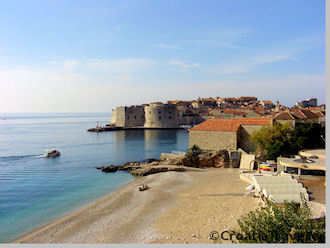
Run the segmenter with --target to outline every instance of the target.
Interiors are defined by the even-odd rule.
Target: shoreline
[[[167,201],[169,197],[174,201],[174,196],[168,197],[163,196],[168,196],[166,192],[159,193],[159,188],[166,186],[172,182],[176,184],[175,188],[170,190],[170,194],[175,194],[180,187],[188,185],[189,177],[186,173],[182,173],[166,172],[137,178],[114,191],[96,200],[89,203],[74,211],[21,235],[11,243],[93,243],[116,242],[125,242],[130,237],[119,237],[113,233],[119,232],[119,229],[126,229],[130,226],[126,223],[126,211],[130,211],[132,222],[139,222],[140,226],[144,222],[151,222],[161,208],[154,208],[150,210],[146,205],[151,202],[163,203],[165,206],[169,206],[172,201]],[[106,227],[113,232],[112,238],[100,234],[106,230],[101,230],[104,223],[102,223],[105,217],[110,217],[107,224],[118,224],[115,228],[109,225]],[[152,189],[142,192],[137,191],[138,185],[146,182]],[[88,229],[93,226],[97,234],[93,235]],[[89,235],[86,240],[82,240],[81,232]],[[137,237],[138,230],[132,230],[132,234]],[[137,239],[132,237],[132,243]],[[136,213],[131,207],[135,207]],[[138,218],[140,213],[142,218]],[[181,174],[174,176],[172,174]],[[152,195],[150,193],[155,189]],[[145,223],[147,227],[149,223]],[[95,235],[99,237],[91,237]],[[147,231],[152,233],[152,230]]]
[[[198,242],[211,243],[207,238],[207,231],[220,229],[219,223],[225,222],[224,227],[233,226],[236,222],[236,218],[257,206],[255,199],[243,196],[246,184],[239,179],[238,169],[208,169],[203,171],[169,172],[155,174],[144,177],[137,178],[116,190],[60,218],[50,222],[18,237],[13,243],[183,243],[187,242],[191,243]],[[239,211],[229,209],[230,204],[234,204],[238,202],[246,202],[244,209],[238,208]],[[136,189],[142,183],[149,184],[150,190],[140,192]],[[208,216],[213,211],[223,213],[213,217],[213,225]],[[218,193],[225,190],[233,191],[226,194]],[[204,204],[205,209],[199,209],[200,204]],[[229,215],[233,218],[222,218]],[[197,238],[193,234],[198,232]],[[196,213],[191,210],[195,209]]]
[[[127,183],[121,186],[117,189],[112,192],[98,198],[80,206],[77,209],[69,211],[68,213],[64,213],[64,214],[58,217],[56,217],[52,220],[38,226],[29,231],[23,233],[14,239],[8,242],[14,243],[18,243],[26,238],[32,235],[34,235],[44,230],[44,229],[49,228],[54,225],[59,224],[67,219],[71,217],[73,217],[81,212],[85,211],[90,207],[97,204],[103,200],[105,200],[109,197],[114,193],[121,190],[122,188],[126,187],[138,179],[133,179],[133,181]]]

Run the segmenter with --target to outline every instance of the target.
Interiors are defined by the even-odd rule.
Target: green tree
[[[252,136],[252,140],[256,146],[256,152],[259,158],[264,160],[267,159],[275,159],[279,156],[286,156],[293,155],[297,154],[299,150],[310,148],[325,148],[325,143],[321,137],[325,137],[325,128],[323,128],[318,124],[297,124],[295,128],[293,128],[286,124],[281,124],[277,123],[270,127],[265,127],[256,132]]]
[[[301,207],[294,203],[286,203],[282,206],[279,206],[269,202],[264,208],[260,208],[250,212],[237,221],[241,230],[236,233],[236,238],[238,232],[242,238],[238,242],[245,243],[321,243],[325,243],[325,220],[324,218],[316,220],[311,219],[310,209],[306,206]]]
[[[185,166],[198,167],[199,165],[199,156],[202,152],[202,151],[197,145],[193,145],[191,148],[190,147],[186,153],[185,157],[183,161],[183,163]]]
[[[261,159],[275,159],[281,155],[287,155],[292,153],[293,147],[291,146],[294,135],[294,129],[288,125],[284,124],[276,124],[271,127],[264,127],[252,135],[252,140],[256,145],[256,149],[257,153]]]
[[[307,149],[318,148],[323,148],[325,147],[325,143],[322,137],[325,139],[325,128],[320,125],[320,124],[315,123],[311,123],[309,124],[297,124],[295,128],[295,141],[298,147],[298,149],[303,149],[303,148]]]

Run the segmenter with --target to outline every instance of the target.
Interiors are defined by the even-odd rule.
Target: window
[[[167,117],[170,119],[172,119],[172,116]]]
[[[134,117],[135,121],[136,119],[136,114]]]
[[[161,120],[161,116],[159,116],[158,119]]]

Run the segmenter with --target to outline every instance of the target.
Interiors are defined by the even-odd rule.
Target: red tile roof
[[[285,111],[281,112],[280,112],[274,115],[274,119],[277,120],[295,120],[295,119],[289,112]]]
[[[217,100],[211,97],[208,98],[201,98],[198,100],[203,101],[207,101],[214,102]]]
[[[321,111],[324,109],[320,106],[315,106],[317,107],[309,107],[306,109],[313,111]]]
[[[237,121],[242,125],[263,125],[263,126],[267,125],[271,125],[272,121],[272,118],[240,118],[235,120]]]
[[[198,125],[197,125],[190,129],[190,131],[213,131],[232,132],[236,132],[241,125],[260,125],[264,126],[267,125],[271,125],[271,118],[237,118],[233,119],[210,119],[205,121]]]
[[[245,115],[246,113],[237,109],[223,109],[223,113],[228,114],[241,115]]]
[[[256,101],[257,99],[257,97],[251,96],[241,96],[239,99],[242,101]]]
[[[294,109],[292,113],[296,118],[301,119],[314,119],[318,118],[318,115],[317,115],[311,111],[306,109]]]
[[[264,104],[272,104],[274,103],[270,100],[262,100],[261,102]]]
[[[295,110],[290,113],[297,119],[306,119],[306,117],[302,112],[298,110]]]
[[[228,97],[224,98],[224,101],[233,101],[234,102],[239,100],[239,98],[233,97]]]
[[[303,109],[301,110],[308,119],[314,119],[319,117],[313,112],[307,109]]]
[[[324,117],[325,116],[323,112],[319,111],[317,112],[312,112],[315,114],[319,117]]]

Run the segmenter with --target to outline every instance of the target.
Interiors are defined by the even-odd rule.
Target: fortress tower
[[[156,103],[151,103],[144,108],[145,116],[145,122],[144,127],[147,128],[177,128],[179,127],[178,123],[177,112],[176,106],[172,104],[165,104],[158,102],[154,102]]]

